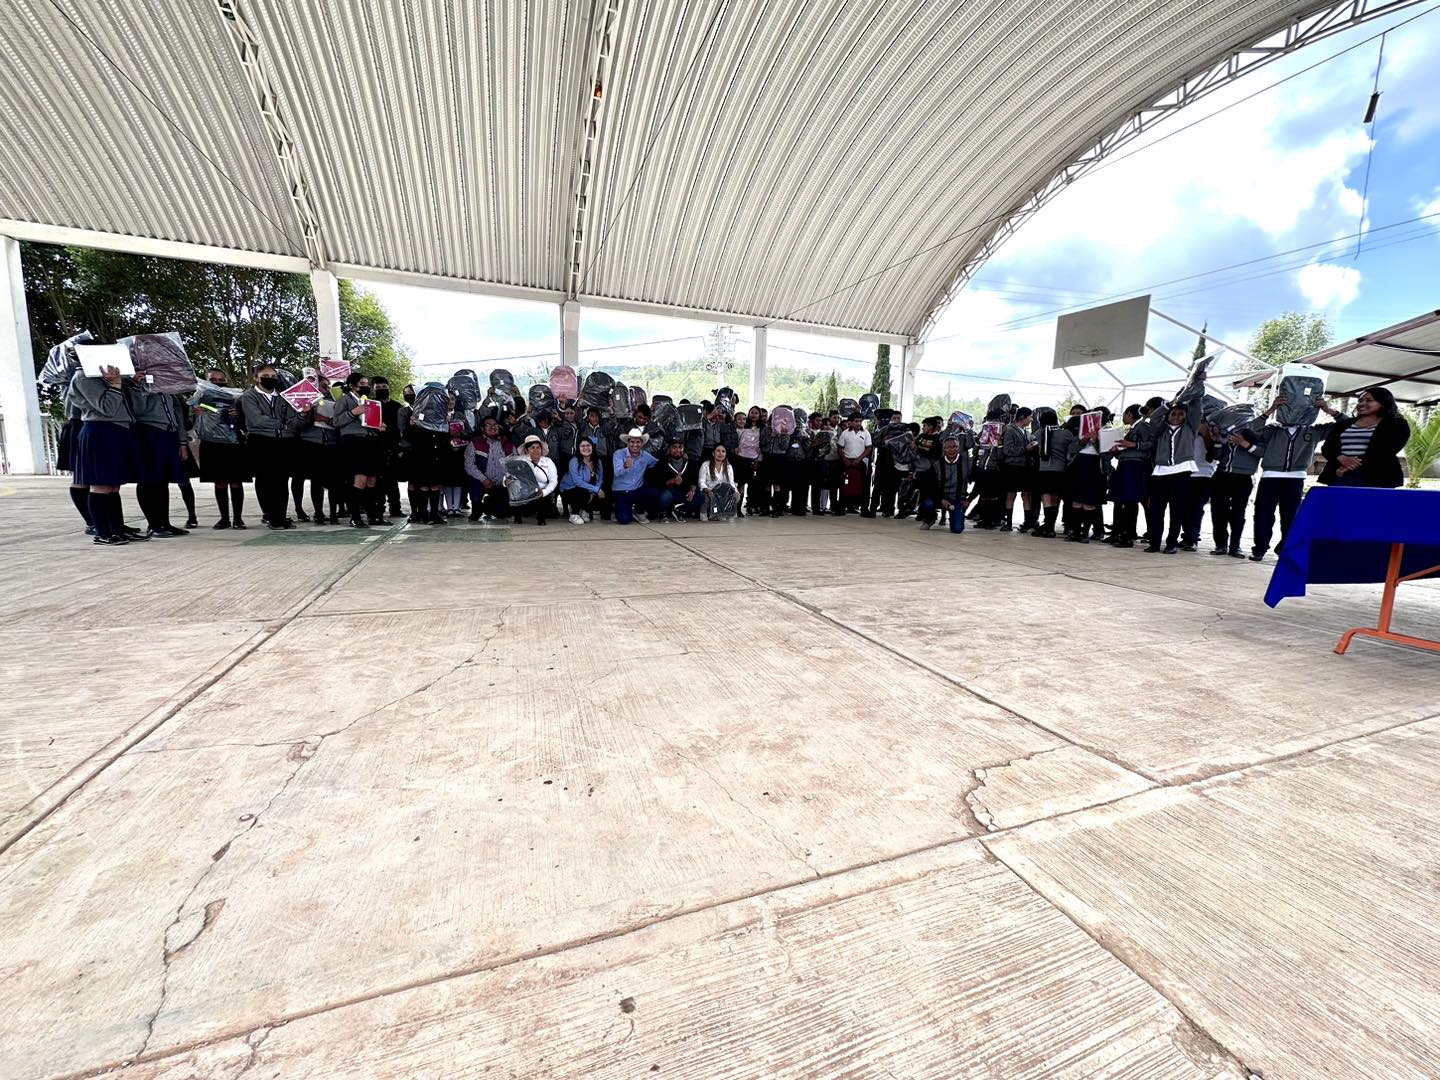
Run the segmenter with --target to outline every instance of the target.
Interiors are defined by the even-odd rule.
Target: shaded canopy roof
[[[1215,65],[1316,11],[1347,11],[1350,22],[1405,3],[1316,4],[1307,0],[705,0],[435,0],[416,4],[270,0],[7,0],[0,12],[0,219],[295,257],[344,272],[393,271],[536,298],[597,298],[914,336],[999,228],[1112,132],[1199,71],[1213,83]]]
[[[1400,402],[1417,403],[1440,400],[1440,311],[1435,311],[1382,330],[1339,344],[1300,359],[1304,363],[1317,366],[1327,372],[1326,387],[1328,393],[1347,394],[1374,387],[1385,386]],[[1260,372],[1235,381],[1236,387],[1259,386],[1269,380],[1273,372]]]

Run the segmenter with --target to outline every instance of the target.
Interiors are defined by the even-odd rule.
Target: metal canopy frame
[[[1361,24],[1415,5],[1421,0],[1342,0],[1293,19],[1286,27],[1260,41],[1238,49],[1208,70],[1187,75],[1152,103],[1134,110],[1118,128],[1098,135],[1089,147],[1076,154],[1041,186],[1013,207],[979,245],[968,252],[955,270],[950,284],[932,301],[929,312],[915,335],[920,342],[930,337],[942,313],[981,268],[1031,217],[1078,179],[1171,115],[1238,79],[1297,50]]]
[[[1440,401],[1440,346],[1409,345],[1393,340],[1405,335],[1434,327],[1440,328],[1440,310],[1436,310],[1384,329],[1338,344],[1296,360],[1358,381],[1348,389],[1335,392],[1346,396],[1371,387],[1393,387],[1399,384],[1411,383],[1426,388],[1423,392],[1396,392],[1396,399],[1408,404],[1425,405]],[[1368,349],[1382,350],[1387,368],[1379,370],[1356,366],[1357,362],[1335,362],[1347,356]],[[1238,388],[1252,388],[1260,386],[1274,378],[1277,369],[1268,368],[1236,378],[1232,384]]]

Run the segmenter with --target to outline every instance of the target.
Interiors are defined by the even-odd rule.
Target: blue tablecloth
[[[1440,491],[1321,486],[1312,489],[1304,499],[1274,569],[1264,602],[1273,607],[1286,597],[1305,595],[1307,584],[1348,583],[1384,583],[1393,543],[1405,543],[1401,574],[1415,573],[1440,565]]]

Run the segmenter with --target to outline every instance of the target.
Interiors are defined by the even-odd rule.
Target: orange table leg
[[[1355,636],[1370,637],[1423,649],[1440,652],[1440,642],[1394,633],[1390,630],[1396,591],[1401,582],[1427,576],[1439,568],[1434,568],[1401,578],[1400,571],[1404,548],[1402,543],[1392,544],[1383,593],[1379,619],[1376,627],[1353,628],[1345,632],[1335,648],[1337,654],[1344,654]]]

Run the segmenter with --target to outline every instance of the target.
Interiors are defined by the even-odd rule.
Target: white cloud
[[[1418,216],[1429,218],[1429,225],[1440,231],[1440,186],[1427,198],[1423,197],[1415,200],[1414,205]]]
[[[1332,264],[1310,263],[1296,273],[1296,285],[1314,309],[1335,312],[1354,301],[1359,292],[1362,275],[1358,268]]]

